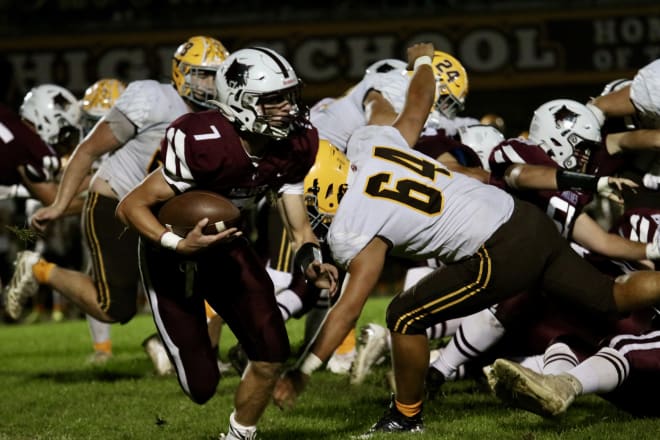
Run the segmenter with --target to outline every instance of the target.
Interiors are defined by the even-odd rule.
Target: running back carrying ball
[[[215,234],[229,228],[239,226],[241,218],[240,210],[228,199],[214,192],[199,190],[191,190],[169,199],[158,211],[158,218],[161,223],[170,228],[176,234],[183,237],[203,218],[209,218],[209,223],[203,229],[203,234]]]

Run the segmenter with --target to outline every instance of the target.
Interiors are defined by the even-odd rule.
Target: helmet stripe
[[[253,49],[264,53],[271,57],[276,63],[280,68],[285,78],[289,78],[289,73],[287,67],[281,61],[278,54],[275,52],[269,49],[260,47],[254,47]]]

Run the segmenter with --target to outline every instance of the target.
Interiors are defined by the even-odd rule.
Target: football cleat
[[[231,429],[228,433],[224,434],[220,434],[218,440],[256,440],[257,436],[256,431],[253,432],[248,435],[242,435],[236,431]]]
[[[358,437],[361,438],[368,438],[377,433],[420,433],[424,431],[422,411],[412,417],[408,417],[404,415],[396,408],[394,395],[392,395],[390,406],[379,420],[364,434]]]
[[[371,370],[372,366],[382,361],[387,353],[388,349],[389,330],[375,323],[371,323],[361,328],[356,355],[351,371],[350,380],[350,384],[358,384],[362,383]]]
[[[543,375],[514,362],[504,359],[497,359],[493,365],[493,374],[498,378],[495,388],[497,396],[513,406],[524,409],[544,417],[554,417],[563,414],[573,402],[576,396],[580,393],[582,388],[579,382],[569,374],[563,373],[559,375]]]
[[[218,369],[221,374],[225,374],[229,373],[232,369],[233,368],[231,364],[232,363],[221,361],[223,360],[219,359],[217,361]]]
[[[356,356],[356,350],[354,349],[347,353],[339,354],[335,352],[327,362],[326,368],[333,373],[343,375],[347,375],[351,370],[352,365]]]
[[[232,366],[240,377],[241,376],[247,367],[249,360],[245,352],[240,344],[236,344],[228,350],[228,358]]]
[[[155,371],[158,376],[167,376],[175,374],[173,363],[171,362],[160,338],[157,334],[153,334],[145,339],[142,344],[145,351],[153,363]]]
[[[495,393],[496,388],[498,380],[494,373],[493,374],[493,369],[492,365],[487,365],[482,368],[482,371],[486,379],[487,384],[490,390],[494,393]]]
[[[104,351],[98,350],[100,351],[96,351],[87,358],[86,363],[93,366],[101,366],[107,363],[112,357],[112,353]]]
[[[445,375],[433,366],[429,366],[426,376],[425,381],[426,396],[428,400],[433,400],[441,396],[441,389],[446,380]]]
[[[39,284],[34,276],[32,269],[35,264],[39,261],[40,256],[37,252],[31,251],[23,251],[18,253],[15,263],[15,271],[5,291],[5,304],[6,310],[10,317],[16,320],[20,317],[24,304],[28,298],[34,296],[39,289]]]

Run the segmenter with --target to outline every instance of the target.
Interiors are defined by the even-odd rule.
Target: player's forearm
[[[589,250],[611,258],[616,258],[628,260],[643,260],[647,258],[646,247],[645,243],[634,242],[618,235],[609,233],[605,230],[587,214],[583,213],[577,217],[573,230],[572,238],[579,244]]]
[[[129,193],[120,203],[117,208],[116,213],[118,219],[128,226],[134,229],[143,236],[155,242],[159,241],[163,233],[166,229],[151,212],[149,204],[141,200],[137,194],[133,193]]]
[[[83,151],[77,151],[66,166],[61,182],[59,184],[57,193],[53,205],[63,210],[67,208],[76,195],[80,193],[81,187],[89,175],[93,163],[95,159],[91,156]]]
[[[344,339],[349,333],[351,329],[355,328],[359,314],[347,313],[332,308],[325,320],[321,329],[310,350],[313,353],[324,362],[330,358],[335,350],[339,347]]]
[[[660,150],[660,130],[654,129],[645,129],[643,130],[636,130],[608,135],[606,143],[613,145],[607,147],[615,150],[642,150],[651,149]]]
[[[504,179],[508,186],[515,189],[551,190],[555,190],[558,188],[556,178],[557,169],[549,166],[542,166],[516,164],[509,167],[504,175]]]

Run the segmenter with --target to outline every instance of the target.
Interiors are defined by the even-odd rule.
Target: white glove
[[[608,197],[614,193],[614,192],[610,185],[609,184],[609,176],[599,177],[597,184],[597,193],[602,196],[604,197]]]
[[[647,188],[653,190],[658,190],[660,186],[660,176],[648,173],[643,176],[643,185]]]
[[[660,259],[660,229],[657,229],[655,233],[652,241],[646,245],[646,257],[651,260],[656,260]]]

